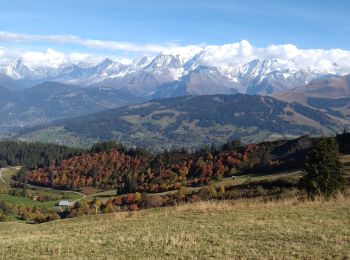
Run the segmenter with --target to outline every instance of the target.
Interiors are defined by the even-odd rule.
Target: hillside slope
[[[304,86],[301,86],[284,93],[277,93],[272,95],[283,100],[291,102],[295,101],[303,103],[306,103],[308,98],[312,97],[313,98],[350,98],[350,75],[345,76],[334,76],[324,79],[315,80]]]
[[[57,142],[69,145],[80,143],[82,139],[91,141],[114,139],[128,145],[134,145],[149,148],[155,151],[165,149],[186,147],[191,149],[213,144],[221,144],[230,139],[236,139],[240,138],[247,142],[253,142],[270,139],[295,136],[306,134],[318,135],[322,134],[327,135],[342,131],[344,126],[341,122],[342,118],[332,117],[315,109],[296,103],[287,103],[271,97],[240,94],[234,95],[221,95],[187,96],[165,99],[157,99],[142,104],[123,107],[104,111],[90,115],[60,121],[47,126],[25,130],[21,133],[20,138],[27,140],[46,141]]]
[[[329,202],[318,202],[296,203],[292,201],[263,203],[231,202],[208,202],[175,207],[131,212],[116,213],[102,216],[90,216],[45,224],[37,225],[28,225],[20,223],[0,223],[0,244],[3,259],[26,259],[29,255],[34,258],[87,259],[175,259],[209,258],[228,259],[253,258],[273,258],[284,259],[288,258],[315,259],[334,258],[345,259],[349,257],[350,237],[350,199],[345,199]]]
[[[0,86],[0,118],[2,119],[0,123],[0,131],[6,129],[18,127],[29,126],[50,122],[54,120],[91,113],[120,106],[134,103],[141,100],[130,94],[124,93],[118,90],[106,88],[82,88],[78,86],[63,84],[55,82],[45,82],[33,87],[18,91],[11,91],[7,88]]]
[[[315,80],[311,82],[305,86],[298,87],[288,92],[283,93],[279,93],[272,95],[277,98],[289,102],[298,102],[305,105],[319,110],[328,114],[342,119],[348,121],[350,120],[350,75],[345,76],[333,76],[326,79]]]

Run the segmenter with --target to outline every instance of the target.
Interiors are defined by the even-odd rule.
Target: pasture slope
[[[6,223],[0,223],[0,259],[7,259],[192,259],[201,259],[214,258],[221,259],[244,258],[270,258],[283,259],[287,258],[318,259],[348,259],[350,255],[350,199],[342,197],[335,201],[328,201],[299,202],[295,200],[277,201],[264,203],[260,201],[237,201],[205,202],[176,206],[178,207],[145,210],[134,212],[123,212],[97,216],[88,216],[37,225],[30,225],[18,222]]]

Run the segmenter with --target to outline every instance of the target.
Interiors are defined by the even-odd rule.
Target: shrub
[[[135,204],[132,204],[129,206],[129,210],[134,211],[138,210],[138,208],[137,204],[133,203]]]
[[[219,192],[220,194],[224,194],[225,192],[225,188],[222,184],[220,187],[220,191]]]
[[[139,203],[143,207],[147,208],[162,207],[164,202],[162,196],[156,195],[145,195]]]
[[[187,192],[187,188],[183,186],[179,186],[181,187],[179,188],[177,194],[176,192],[176,197],[178,201],[182,201],[186,196]]]

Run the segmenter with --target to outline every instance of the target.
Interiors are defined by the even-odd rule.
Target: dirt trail
[[[2,168],[1,170],[0,168],[0,181],[2,181],[3,183],[7,183],[6,182],[3,177],[2,174],[5,169],[6,171],[6,168]]]

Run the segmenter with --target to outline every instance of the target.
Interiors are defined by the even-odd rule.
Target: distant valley
[[[165,99],[157,99],[140,104],[122,107],[76,118],[58,121],[46,126],[36,127],[22,131],[19,137],[24,140],[53,142],[68,145],[77,145],[88,146],[97,141],[114,139],[130,146],[140,146],[156,151],[184,147],[192,150],[212,143],[221,144],[231,139],[241,139],[246,142],[255,142],[265,140],[294,137],[306,134],[317,135],[330,135],[343,131],[345,126],[343,118],[322,112],[316,108],[296,103],[288,103],[269,96],[264,96],[241,94],[233,95],[217,95],[187,96]]]

